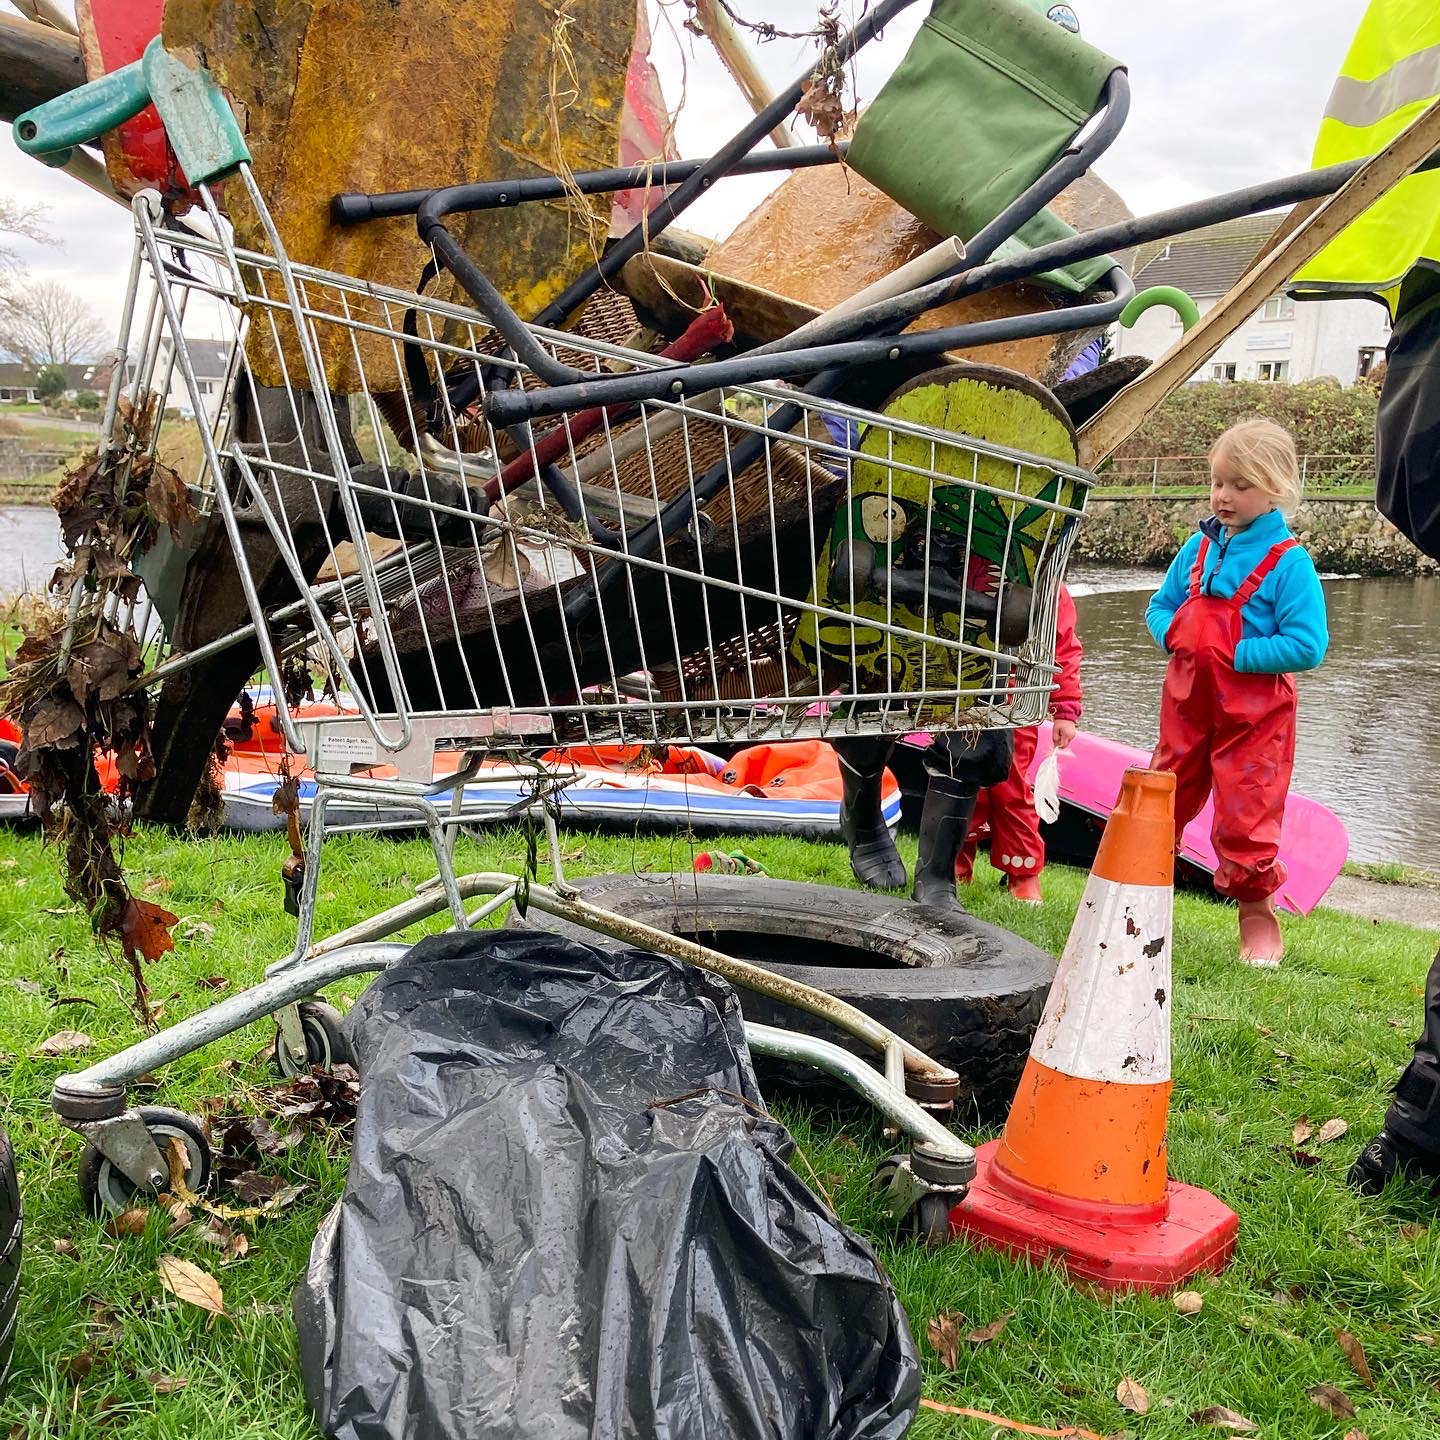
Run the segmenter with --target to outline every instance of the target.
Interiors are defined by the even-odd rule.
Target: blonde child
[[[1239,958],[1252,965],[1278,967],[1284,950],[1273,898],[1287,877],[1277,856],[1284,806],[1293,767],[1296,718],[1295,672],[1318,667],[1329,645],[1325,600],[1312,560],[1288,529],[1285,516],[1299,503],[1299,476],[1294,440],[1274,421],[1257,418],[1240,422],[1221,435],[1210,452],[1212,512],[1175,558],[1146,612],[1151,635],[1171,656],[1162,694],[1159,740],[1151,766],[1176,773],[1176,842],[1214,789],[1215,890],[1239,902]]]

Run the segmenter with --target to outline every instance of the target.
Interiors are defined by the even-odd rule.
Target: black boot
[[[1440,1183],[1440,954],[1436,956],[1426,977],[1424,1027],[1415,1045],[1413,1057],[1400,1078],[1379,1135],[1365,1146],[1348,1174],[1348,1183],[1365,1194],[1378,1194],[1388,1180],[1397,1175],[1419,1182]]]
[[[957,857],[967,835],[979,792],[973,784],[947,776],[932,776],[929,781],[920,823],[919,849],[912,898],[919,903],[962,910],[956,895],[955,868]]]
[[[843,784],[840,812],[840,829],[848,847],[853,873],[862,884],[874,889],[891,890],[904,888],[907,877],[905,866],[883,814],[881,793],[885,764],[892,742],[885,741],[877,745],[866,742],[852,742],[837,746]]]

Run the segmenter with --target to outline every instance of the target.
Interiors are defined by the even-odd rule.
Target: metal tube
[[[746,1021],[744,1027],[750,1050],[771,1058],[809,1064],[840,1079],[870,1103],[901,1130],[947,1159],[965,1162],[973,1160],[974,1150],[863,1060],[833,1042],[766,1025]]]

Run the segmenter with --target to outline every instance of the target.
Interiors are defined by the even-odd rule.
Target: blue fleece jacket
[[[1242,637],[1236,649],[1235,670],[1253,673],[1288,673],[1316,668],[1326,653],[1329,638],[1324,594],[1313,563],[1302,545],[1289,549],[1242,609]],[[1231,597],[1273,546],[1292,534],[1279,511],[1270,511],[1233,536],[1228,534],[1215,517],[1208,517],[1171,563],[1161,588],[1150,600],[1146,613],[1147,627],[1162,649],[1174,614],[1189,595],[1189,578],[1203,534],[1210,539],[1201,593],[1222,598]]]

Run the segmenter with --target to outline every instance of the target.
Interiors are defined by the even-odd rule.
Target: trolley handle
[[[30,110],[15,118],[12,131],[21,150],[54,166],[66,164],[75,146],[97,139],[153,103],[161,117],[168,139],[189,184],[198,185],[230,173],[250,161],[250,154],[224,93],[205,69],[190,66],[168,53],[158,36],[148,44],[141,59]]]

